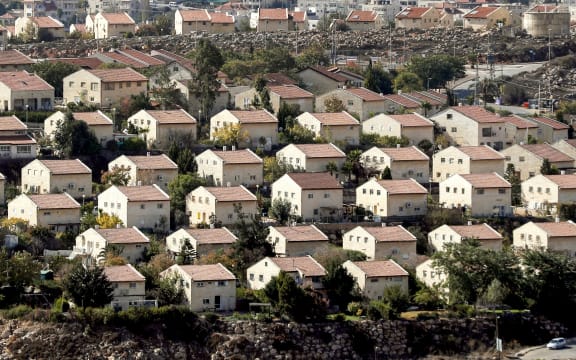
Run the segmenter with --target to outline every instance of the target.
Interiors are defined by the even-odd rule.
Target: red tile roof
[[[97,69],[101,66],[103,62],[99,59],[95,57],[84,57],[82,58],[56,58],[48,59],[45,61],[56,62],[60,62],[75,65],[87,69]]]
[[[315,260],[310,256],[305,256],[303,257],[294,257],[272,258],[268,258],[282,270],[280,271],[289,272],[287,273],[301,271],[305,276],[309,277],[314,276],[326,276],[326,271],[322,265],[321,265]]]
[[[408,147],[380,148],[378,149],[387,155],[394,161],[429,161],[429,157],[425,154],[419,149],[415,146]]]
[[[491,15],[491,14],[501,8],[497,7],[486,7],[480,6],[471,10],[471,11],[464,15],[464,18],[469,18],[484,19]]]
[[[104,267],[104,272],[106,276],[110,282],[145,282],[145,277],[129,264],[125,265],[111,266]]]
[[[440,99],[429,95],[429,93],[425,92],[419,92],[413,91],[415,92],[406,93],[402,93],[401,95],[410,99],[418,102],[421,104],[427,103],[433,106],[441,106],[447,103],[446,102],[446,101]]]
[[[503,117],[502,119],[507,123],[508,123],[514,126],[519,129],[538,128],[538,126],[532,122],[518,116],[513,115],[511,116]]]
[[[291,11],[292,21],[295,23],[301,23],[305,22],[306,18],[306,12],[304,11],[293,11],[292,13]],[[308,30],[306,29],[299,29],[302,30]]]
[[[181,14],[183,21],[190,21],[194,22],[203,21],[209,22],[210,20],[210,16],[207,10],[206,9],[198,10],[179,10],[181,9],[177,10]]]
[[[109,59],[113,60],[114,63],[121,63],[136,69],[142,69],[150,66],[138,60],[121,53],[112,50],[112,51],[100,53],[100,55]]]
[[[211,23],[224,24],[234,24],[234,18],[233,16],[222,13],[211,13],[210,16],[211,20],[210,18]]]
[[[320,66],[309,66],[308,69],[309,69],[316,72],[337,82],[344,83],[345,83],[349,80],[347,78],[337,73],[329,71],[325,68]]]
[[[395,120],[396,122],[400,123],[402,127],[434,127],[433,122],[422,116],[413,112],[412,114],[387,115],[383,115]]]
[[[472,160],[501,160],[506,159],[504,155],[490,147],[485,145],[478,146],[468,146],[454,147],[468,156]]]
[[[479,106],[456,106],[449,109],[458,112],[463,115],[479,123],[500,123],[504,122],[503,118]]]
[[[49,16],[45,16],[47,17],[35,17],[31,19],[37,24],[39,28],[63,28],[64,26],[61,22]]]
[[[73,160],[37,160],[42,164],[54,175],[77,174],[92,174],[92,170],[87,166],[79,159],[75,159]]]
[[[496,173],[481,173],[479,174],[468,174],[454,175],[456,176],[460,176],[463,178],[475,188],[510,188],[511,184],[499,175]]]
[[[79,32],[80,33],[87,33],[86,25],[84,24],[71,24],[70,27],[74,26],[75,31]]]
[[[542,175],[546,178],[555,184],[561,189],[576,189],[576,175],[572,174],[568,175]]]
[[[36,63],[27,56],[23,54],[17,50],[5,50],[0,52],[0,65],[28,65]]]
[[[119,191],[127,197],[128,201],[136,201],[140,202],[151,201],[169,201],[170,199],[168,195],[155,185],[144,185],[140,186],[115,186]]]
[[[141,232],[135,227],[131,227],[129,228],[121,228],[99,229],[93,229],[110,244],[146,244],[151,241]]]
[[[534,122],[552,127],[555,130],[566,130],[570,127],[566,124],[549,118],[541,117],[540,117],[529,118]]]
[[[135,24],[134,20],[126,13],[100,13],[108,23],[108,24],[123,25],[130,25]]]
[[[397,19],[419,19],[427,12],[432,8],[426,7],[407,7],[400,12],[396,16]]]
[[[191,115],[183,109],[177,110],[146,110],[146,113],[156,120],[157,120],[159,124],[196,124],[197,120]]]
[[[349,14],[346,19],[346,22],[375,22],[378,15],[375,11],[370,11],[354,10],[349,13]]]
[[[244,149],[242,150],[226,151],[208,150],[205,151],[211,151],[215,155],[221,159],[222,159],[225,165],[230,164],[262,164],[263,162],[262,158],[261,158],[249,149]]]
[[[386,226],[366,227],[362,227],[363,229],[374,237],[377,242],[396,242],[400,241],[405,242],[416,242],[416,237],[400,225],[396,226]]]
[[[383,96],[377,93],[372,91],[365,88],[350,88],[345,90],[343,90],[351,94],[360,98],[364,101],[368,102],[379,101],[384,101],[384,100]]]
[[[408,109],[416,109],[421,107],[421,106],[420,102],[415,101],[406,97],[402,95],[392,94],[387,94],[389,95],[384,95],[383,97],[388,100],[398,104]]]
[[[44,80],[35,74],[24,71],[17,71],[15,72],[0,72],[0,82],[4,84],[9,88],[14,91],[21,91],[25,90],[30,91],[47,91],[54,90],[54,88]]]
[[[559,150],[555,148],[549,144],[530,144],[526,145],[519,145],[520,147],[542,159],[548,159],[551,163],[558,162],[573,162],[574,160],[573,158],[565,154]]]
[[[379,185],[383,187],[388,193],[392,195],[403,194],[427,194],[428,192],[425,188],[413,179],[406,180],[381,180],[377,181]]]
[[[301,226],[278,226],[272,227],[279,233],[285,237],[288,242],[295,242],[318,241],[329,241],[328,237],[315,226],[313,225],[305,225]]]
[[[292,144],[294,146],[305,154],[306,158],[345,158],[346,154],[336,146],[330,143],[328,144]]]
[[[277,94],[280,98],[285,99],[293,99],[310,98],[314,98],[313,94],[295,85],[280,85],[276,86],[267,86],[267,87],[271,93]]]
[[[312,116],[318,120],[322,125],[327,126],[358,126],[360,125],[359,121],[347,112],[345,111],[335,113],[308,113]]]
[[[218,202],[226,202],[249,201],[255,201],[257,200],[256,196],[244,187],[242,186],[235,186],[231,187],[201,187],[203,188],[215,197]]]
[[[538,227],[545,231],[549,237],[572,237],[576,236],[576,224],[571,221],[564,222],[543,222],[533,223]]]
[[[480,240],[502,240],[503,236],[490,226],[488,224],[482,223],[483,224],[465,225],[456,226],[454,225],[448,225],[451,229],[457,233],[463,238],[470,239],[474,238]]]
[[[288,20],[288,9],[284,8],[266,9],[260,8],[259,11],[259,21],[264,20]]]
[[[335,177],[331,175],[327,172],[320,172],[318,173],[289,173],[285,175],[292,179],[302,190],[337,189],[342,189],[342,186]]]
[[[218,263],[219,264],[201,265],[174,265],[180,267],[184,272],[190,276],[193,281],[209,281],[228,280],[233,281],[237,279],[232,272],[225,268],[222,264]]]
[[[267,86],[282,85],[298,85],[298,82],[286,75],[281,73],[267,73],[263,75],[263,78],[267,81]]]
[[[0,119],[0,131],[22,130],[26,130],[27,128],[26,124],[24,124],[19,118],[14,115],[10,115],[12,116],[1,116]]]
[[[278,123],[278,119],[272,114],[265,110],[230,110],[229,112],[238,120],[240,124],[257,123]]]
[[[392,260],[382,260],[378,261],[365,261],[351,262],[363,271],[367,277],[387,277],[408,276],[408,272],[402,268],[402,267]]]
[[[32,138],[28,135],[14,135],[12,136],[0,136],[0,144],[3,145],[32,145],[37,143],[35,139]]]
[[[160,60],[149,55],[134,49],[125,49],[120,51],[122,53],[129,56],[134,58],[150,66],[161,66],[166,64],[164,61]]]
[[[82,121],[91,126],[104,125],[108,126],[112,126],[113,122],[110,118],[100,111],[93,112],[73,112],[73,118],[78,121]]]
[[[136,167],[140,170],[153,170],[168,169],[177,170],[178,168],[177,164],[173,161],[165,154],[159,154],[161,155],[156,155],[136,156],[138,155],[130,156],[126,156],[127,159],[134,163]]]
[[[227,228],[223,227],[224,228],[204,229],[183,229],[199,244],[232,244],[237,241],[237,237],[228,230]]]
[[[147,77],[130,68],[124,68],[120,69],[107,69],[85,70],[99,78],[103,82],[115,82],[138,81],[148,81]]]
[[[32,202],[40,209],[80,209],[80,204],[74,200],[71,196],[66,193],[59,194],[50,194],[28,195],[24,195],[31,199]]]

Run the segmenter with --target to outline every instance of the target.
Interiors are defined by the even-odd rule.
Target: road
[[[566,348],[558,350],[550,350],[545,347],[545,345],[539,348],[533,348],[532,350],[528,351],[522,356],[518,353],[520,359],[525,360],[570,360],[576,360],[576,341],[573,339],[569,339],[568,342],[569,345]],[[525,350],[519,353],[524,353]]]

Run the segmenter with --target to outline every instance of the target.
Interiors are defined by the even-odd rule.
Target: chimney
[[[468,220],[467,223],[468,226],[471,226],[472,225],[472,221]]]
[[[236,151],[236,145],[232,145],[232,146],[231,150],[234,151]]]
[[[381,225],[381,227],[385,227],[388,225],[384,222],[382,222]]]
[[[401,144],[397,143],[396,146],[396,148],[401,148]]]
[[[227,151],[227,146],[223,146],[222,149],[222,151]]]
[[[150,154],[152,153],[148,152],[146,153],[147,157],[150,157],[152,155]]]
[[[562,175],[566,175],[566,171],[565,170],[561,170],[560,173]]]
[[[558,217],[559,216],[555,217],[555,222],[558,223],[560,222],[560,218]]]
[[[137,181],[137,186],[142,186],[142,181],[140,180]]]

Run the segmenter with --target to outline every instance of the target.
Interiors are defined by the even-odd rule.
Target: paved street
[[[568,347],[558,350],[550,350],[546,348],[545,344],[540,348],[535,348],[529,351],[525,350],[518,353],[520,359],[527,360],[576,360],[576,343],[575,339],[568,339]],[[520,356],[520,353],[524,353],[524,351],[528,351],[522,356]]]

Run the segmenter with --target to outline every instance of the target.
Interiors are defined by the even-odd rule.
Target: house
[[[177,284],[184,290],[186,301],[191,311],[234,311],[236,307],[236,284],[237,280],[234,274],[221,264],[202,265],[174,265],[159,274],[162,279],[171,278],[177,278]]]
[[[388,167],[391,172],[391,179],[405,179],[412,178],[421,183],[429,183],[429,157],[415,146],[403,147],[398,147],[392,148],[385,148],[373,147],[361,154],[361,161],[363,166],[367,169],[381,173]]]
[[[50,41],[58,39],[63,39],[65,36],[64,26],[62,22],[50,16],[38,16],[34,17],[20,17],[15,20],[15,35],[25,40],[35,39],[41,41]]]
[[[311,130],[315,134],[317,138],[323,138],[331,142],[340,142],[351,145],[355,145],[359,144],[360,134],[360,122],[347,112],[345,111],[335,113],[314,113],[306,112],[296,117],[296,121],[305,128]]]
[[[303,31],[310,30],[310,24],[308,20],[308,15],[307,11],[292,11],[289,16],[292,20],[292,26],[291,30],[299,31]]]
[[[408,279],[410,274],[393,260],[362,261],[354,261],[348,260],[342,265],[354,279],[356,284],[362,295],[372,300],[382,300],[386,288],[394,286],[398,286],[404,294],[408,295]]]
[[[22,192],[30,194],[45,194],[50,193],[65,192],[69,194],[74,198],[78,198],[92,195],[92,170],[79,159],[69,160],[42,160],[36,159],[24,166],[21,170],[21,186]]]
[[[303,225],[301,226],[271,226],[267,240],[271,243],[274,249],[274,253],[278,256],[295,257],[300,257],[314,254],[318,248],[328,245],[329,241],[328,237],[314,225]]]
[[[123,226],[128,227],[136,226],[140,229],[153,229],[159,231],[166,231],[170,229],[170,198],[157,184],[152,185],[132,186],[117,186],[113,185],[98,195],[98,210],[108,214],[118,216],[122,222]]]
[[[424,112],[424,108],[421,102],[415,99],[408,98],[402,94],[389,94],[383,95],[384,101],[384,105],[382,111],[388,114],[394,114],[417,113],[419,114]]]
[[[538,126],[537,135],[537,139],[542,142],[553,143],[562,140],[568,139],[568,135],[569,125],[566,124],[559,121],[544,117],[532,117],[527,119],[533,122]]]
[[[348,113],[358,117],[361,122],[375,115],[376,114],[384,112],[385,98],[381,95],[370,90],[361,87],[359,88],[354,88],[338,89],[321,95],[316,98],[315,112],[325,112],[326,107],[325,103],[326,101],[334,98],[340,100]]]
[[[37,153],[37,142],[31,136],[27,134],[28,126],[21,121],[14,115],[10,116],[0,116],[0,158],[5,159],[20,159],[35,158]]]
[[[334,177],[327,172],[322,173],[287,173],[273,183],[271,197],[272,203],[277,199],[283,199],[289,201],[292,206],[292,214],[301,217],[306,221],[330,217],[338,217],[343,204],[343,187]]]
[[[380,15],[375,11],[356,10],[352,10],[348,15],[345,20],[345,22],[349,29],[353,31],[361,31],[380,30],[384,25],[384,21]]]
[[[235,93],[241,93],[250,87],[247,86],[229,86],[221,82],[220,86],[216,91],[213,105],[210,110],[205,109],[202,99],[195,94],[194,89],[195,80],[190,78],[186,79],[177,79],[177,77],[185,76],[185,74],[173,74],[172,77],[171,83],[180,94],[187,105],[188,112],[192,114],[198,114],[198,120],[213,116],[229,107],[233,107],[234,103]]]
[[[314,94],[295,85],[268,85],[267,87],[270,97],[270,102],[273,112],[277,114],[282,104],[298,106],[300,110],[304,112],[309,111],[313,111],[314,105]],[[235,101],[236,107],[245,110],[251,109],[255,97],[259,96],[255,88],[252,88],[235,95]]]
[[[459,147],[451,146],[441,150],[433,155],[432,165],[433,173],[432,178],[434,182],[439,182],[444,180],[455,174],[466,174],[497,173],[504,176],[505,166],[505,156],[485,144],[479,146],[463,146]]]
[[[76,36],[82,37],[92,33],[86,28],[86,24],[81,24],[75,23],[77,24],[70,24],[69,28],[69,32],[72,36],[73,33]]]
[[[575,159],[567,155],[549,144],[531,144],[529,145],[514,145],[500,152],[505,156],[506,167],[510,164],[514,165],[515,170],[521,181],[523,181],[539,173],[544,160],[547,159],[551,165],[560,170],[573,168]]]
[[[279,150],[276,154],[276,160],[280,163],[287,165],[291,165],[295,170],[302,170],[308,172],[324,172],[328,170],[328,165],[332,163],[335,164],[337,169],[341,169],[346,159],[346,154],[331,142],[327,144],[290,144]]]
[[[416,278],[423,283],[430,289],[436,289],[440,290],[440,295],[448,302],[448,295],[449,291],[447,285],[447,276],[441,267],[435,265],[433,259],[427,259],[416,266]]]
[[[257,155],[249,149],[241,150],[227,150],[225,147],[223,151],[211,150],[209,149],[196,156],[197,170],[198,175],[206,179],[207,183],[212,186],[237,186],[242,185],[251,187],[262,184],[263,180],[263,160]]]
[[[385,260],[390,258],[401,263],[409,263],[416,260],[416,237],[407,230],[402,225],[392,226],[386,226],[384,222],[382,226],[366,227],[358,226],[343,234],[342,237],[342,245],[345,250],[353,250],[363,252],[366,256],[367,260]]]
[[[108,51],[98,52],[91,56],[102,61],[102,63],[109,64],[123,64],[134,69],[140,70],[152,67],[162,67],[167,66],[166,62],[138,50],[126,48],[127,49],[111,49]]]
[[[356,205],[370,211],[374,216],[393,217],[424,216],[427,211],[427,199],[428,191],[414,179],[411,178],[406,180],[381,180],[371,179],[356,189]]]
[[[91,228],[78,235],[75,240],[76,245],[73,249],[73,253],[80,255],[86,255],[91,257],[96,260],[103,259],[104,252],[111,246],[116,247],[119,251],[121,257],[132,263],[137,263],[143,260],[144,254],[147,248],[150,244],[149,238],[140,231],[137,227],[133,226],[134,227],[101,229],[102,228]]]
[[[174,25],[176,35],[187,35],[193,32],[200,33],[200,32],[213,33],[230,33],[235,31],[235,21],[234,17],[225,13],[209,13],[206,9],[188,10],[177,9],[175,13]]]
[[[292,26],[290,23],[289,13],[287,8],[270,8],[272,9],[258,8],[258,15],[257,32],[269,32],[288,31]]]
[[[272,145],[278,145],[278,119],[266,110],[229,110],[225,109],[210,118],[210,139],[215,140],[214,133],[220,128],[233,125],[240,125],[240,131],[248,135],[248,143],[243,143],[238,145],[246,145],[254,147],[263,147],[269,150]]]
[[[565,154],[575,159],[575,166],[576,164],[576,139],[564,139],[551,144],[552,146]]]
[[[307,256],[274,258],[266,257],[262,259],[247,269],[248,288],[255,290],[261,290],[271,281],[273,277],[277,277],[282,271],[293,278],[299,286],[304,288],[309,287],[315,290],[323,289],[322,279],[326,276],[326,269],[313,258],[307,254]]]
[[[87,124],[90,131],[94,133],[95,137],[99,140],[102,145],[105,145],[108,141],[113,140],[113,135],[114,125],[113,120],[101,111],[99,110],[93,112],[73,112],[72,114],[73,120],[82,121]],[[66,120],[66,112],[58,111],[46,118],[44,122],[44,132],[45,136],[54,139],[54,135],[57,130],[60,123]]]
[[[80,224],[80,204],[76,201],[66,192],[61,194],[52,194],[32,195],[22,194],[17,196],[8,203],[8,219],[17,218],[26,220],[29,226],[45,227],[56,232],[72,231],[78,228]]]
[[[108,39],[117,37],[122,38],[128,34],[134,34],[136,31],[136,23],[128,13],[114,13],[98,12],[94,18],[94,35],[96,39]]]
[[[196,256],[200,258],[209,254],[230,248],[238,239],[232,232],[225,227],[220,228],[198,229],[180,229],[166,237],[166,245],[167,251],[177,257],[186,241],[188,240],[196,252]]]
[[[145,76],[130,68],[120,68],[118,69],[103,69],[89,70],[83,69],[67,76],[63,80],[63,103],[73,102],[77,103],[81,102],[102,107],[111,107],[120,103],[121,99],[147,92],[147,86],[148,80]]]
[[[138,130],[141,137],[145,140],[149,147],[158,147],[167,150],[174,141],[195,141],[197,137],[197,120],[183,109],[175,110],[147,110],[143,109],[138,112],[127,119],[128,124],[132,124]]]
[[[6,71],[0,73],[0,108],[4,111],[27,111],[52,110],[54,103],[54,88],[36,74],[25,71]]]
[[[402,28],[409,30],[415,29],[418,30],[423,30],[440,27],[440,21],[443,15],[442,12],[434,7],[406,7],[395,16],[395,29]]]
[[[146,299],[145,286],[146,278],[131,265],[127,263],[126,265],[108,266],[104,268],[104,273],[112,285],[113,291],[113,298],[111,305],[116,311],[121,310],[126,310],[132,306],[138,306],[139,303]]]
[[[298,78],[300,78],[306,89],[316,95],[320,95],[336,89],[342,88],[348,84],[348,79],[340,74],[331,72],[325,68],[320,66],[310,66],[297,73]]]
[[[186,212],[190,217],[190,224],[194,225],[220,222],[224,225],[234,224],[239,219],[235,211],[235,206],[241,206],[243,214],[252,215],[258,213],[257,197],[243,186],[239,186],[223,187],[208,187],[200,186],[188,194],[186,198]]]
[[[513,17],[509,10],[504,7],[482,6],[477,6],[463,16],[464,24],[462,27],[472,29],[473,31],[486,30],[500,26],[508,26],[513,25]]]
[[[539,222],[529,222],[513,230],[513,246],[518,249],[549,250],[549,251],[564,252],[570,256],[576,256],[576,225],[573,221]]]
[[[521,187],[521,197],[526,209],[529,210],[543,211],[544,215],[557,213],[560,204],[572,204],[576,203],[576,175],[543,175],[539,174],[522,182]]]
[[[440,127],[442,132],[449,137],[453,143],[462,146],[469,146],[488,145],[498,150],[503,149],[506,141],[505,127],[503,118],[486,110],[479,106],[454,106],[446,109],[432,116],[431,119]]]
[[[35,63],[31,58],[25,55],[19,51],[15,49],[9,49],[0,51],[0,71],[9,71],[16,72],[20,71],[29,70],[30,66]]]
[[[341,68],[337,66],[332,66],[325,69],[331,73],[340,75],[347,79],[347,83],[353,88],[359,88],[363,86],[364,82],[364,77],[360,74],[355,73],[357,72],[350,71],[345,68]]]
[[[435,229],[428,233],[428,243],[431,247],[433,251],[441,251],[445,250],[445,245],[449,243],[454,243],[459,244],[466,240],[477,240],[482,248],[498,251],[502,250],[502,243],[503,239],[502,235],[489,225],[485,223],[479,224],[473,224],[470,222],[466,225],[443,225]]]
[[[402,97],[419,103],[419,107],[414,107],[416,112],[420,113],[426,117],[432,116],[440,111],[445,108],[449,102],[448,96],[445,94],[433,89],[429,89],[425,91],[421,91],[403,92],[399,94]],[[393,95],[387,95],[384,97],[395,96]]]
[[[128,169],[129,180],[127,184],[129,186],[151,185],[156,184],[164,191],[168,191],[168,185],[178,174],[178,165],[171,160],[166,154],[154,155],[148,154],[144,156],[134,155],[129,156],[122,155],[108,163],[108,170],[112,171],[115,167]]]
[[[523,20],[522,27],[530,36],[543,38],[550,36],[554,37],[563,36],[570,33],[570,19],[571,21],[570,7],[555,5],[557,4],[537,4],[523,13]]]
[[[474,217],[491,216],[507,216],[511,214],[511,187],[510,183],[497,173],[486,173],[482,174],[456,174],[440,182],[439,187],[439,203],[445,208],[461,208],[469,211],[470,215]]]
[[[539,127],[532,122],[526,119],[516,115],[512,115],[503,118],[504,121],[506,141],[505,139],[505,146],[508,147],[514,144],[525,143],[529,143],[533,139],[537,139]]]
[[[405,138],[409,140],[412,145],[417,145],[424,140],[434,143],[434,126],[433,122],[423,116],[416,113],[410,114],[402,114],[396,115],[378,114],[362,122],[362,132],[366,134],[376,134],[380,136],[385,136],[401,138]]]

